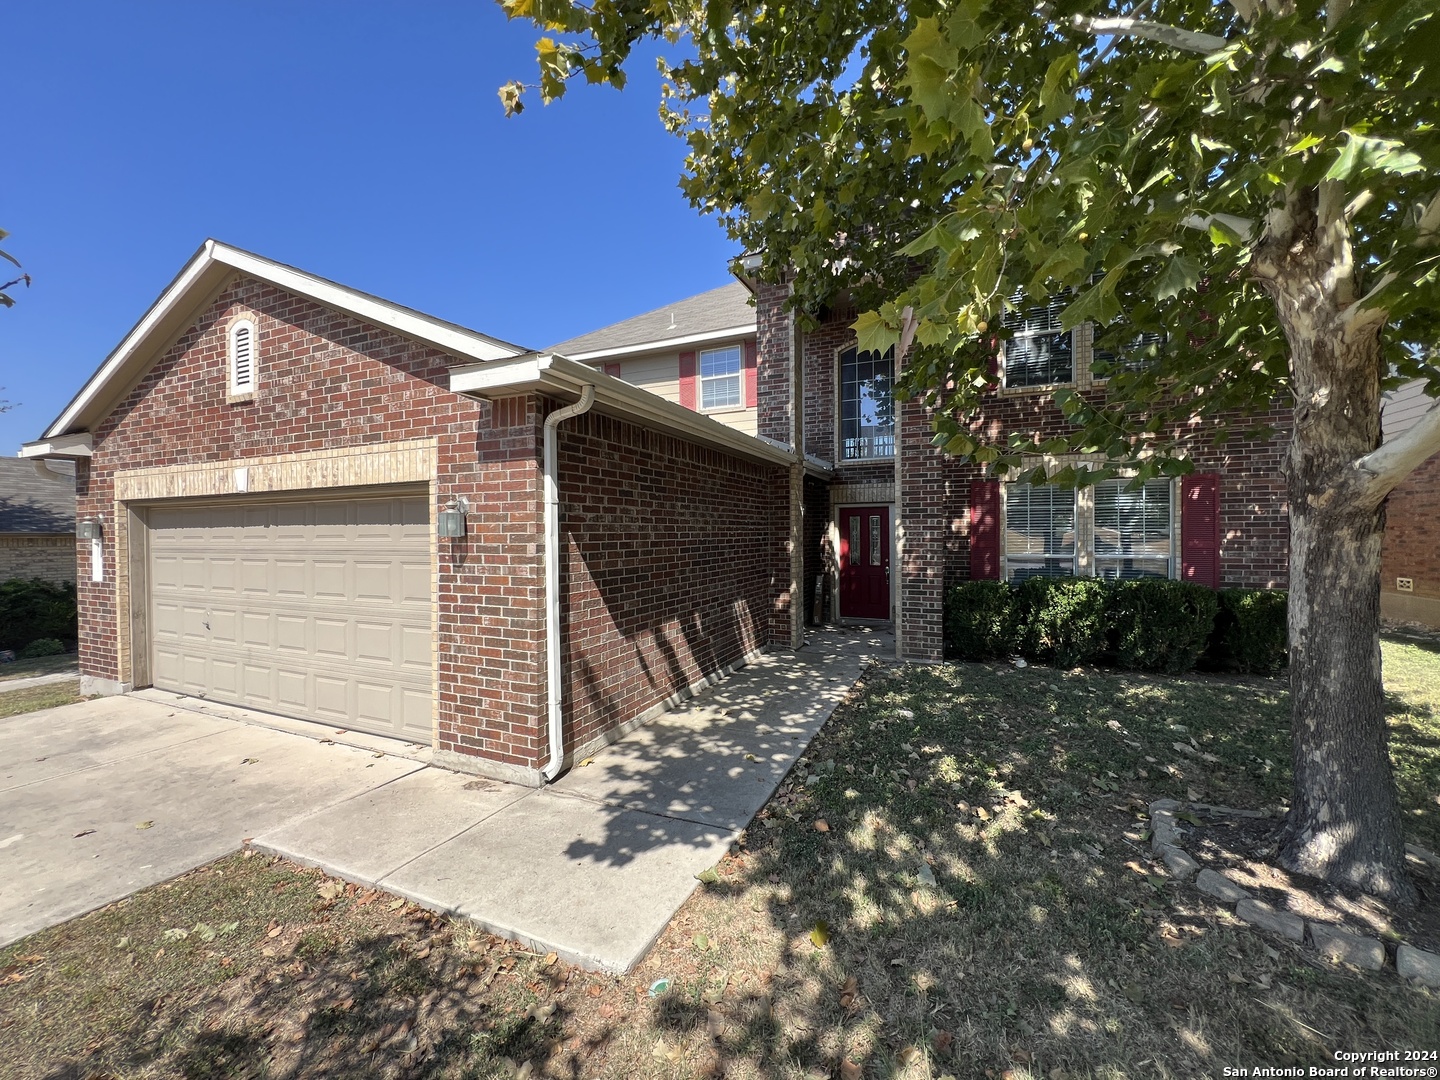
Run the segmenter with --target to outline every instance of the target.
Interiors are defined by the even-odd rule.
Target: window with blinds
[[[1006,575],[1010,580],[1020,581],[1033,577],[1067,577],[1076,574],[1077,536],[1076,492],[1072,489],[1024,484],[1009,484],[1006,491],[1005,518],[1005,553]]]
[[[739,407],[742,403],[741,382],[741,347],[736,345],[717,349],[702,350],[699,355],[700,366],[701,408],[707,410]]]
[[[232,395],[251,394],[256,388],[256,332],[254,324],[249,320],[240,320],[232,324],[229,333],[229,390]]]
[[[1166,334],[1158,332],[1143,332],[1136,335],[1116,350],[1103,345],[1097,340],[1093,350],[1092,362],[1095,378],[1105,378],[1118,371],[1133,371],[1142,370],[1155,362],[1164,348],[1166,341]],[[1100,332],[1097,327],[1097,339]]]
[[[840,356],[840,431],[842,460],[849,461],[893,457],[895,452],[894,422],[893,349],[883,354],[871,351],[861,352],[851,347]]]
[[[1165,479],[1155,479],[1134,490],[1127,490],[1128,481],[1120,480],[1103,482],[1094,487],[1094,555],[1096,576],[1111,580],[1127,580],[1141,578],[1168,578],[1172,576],[1172,481]]]
[[[1002,357],[1004,382],[1007,387],[1024,387],[1071,383],[1075,378],[1073,333],[1061,328],[1061,315],[1071,299],[1068,293],[1055,294],[1040,305],[1030,304],[1022,291],[1009,297],[1008,308],[1002,318],[1002,325],[1010,334],[1003,342]]]

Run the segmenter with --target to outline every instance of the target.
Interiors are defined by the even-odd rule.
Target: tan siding
[[[1385,396],[1382,418],[1385,439],[1390,439],[1408,429],[1436,401],[1424,393],[1425,383],[1421,380],[1414,380]]]
[[[647,390],[673,402],[679,403],[679,352],[670,352],[619,359],[622,379],[630,384]],[[757,409],[751,408],[718,411],[706,414],[716,420],[749,435],[757,435]],[[604,363],[615,364],[617,360],[596,361],[595,366],[602,369]],[[738,344],[743,338],[717,346],[712,345],[705,348],[722,347],[726,344]]]

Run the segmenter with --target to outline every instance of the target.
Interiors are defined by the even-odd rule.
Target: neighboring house
[[[1273,434],[1214,447],[1197,435],[1194,475],[1128,492],[1118,483],[1080,492],[1004,484],[932,447],[930,417],[920,405],[893,403],[891,359],[857,351],[843,299],[805,333],[784,306],[786,290],[742,281],[534,353],[210,240],[24,457],[75,461],[79,518],[96,539],[80,565],[82,690],[90,694],[150,686],[434,745],[436,763],[535,784],[708,679],[771,645],[799,647],[811,618],[894,624],[901,658],[940,659],[944,585],[957,579],[1060,574],[1175,577],[1215,585],[1283,586],[1288,532],[1280,467],[1289,416],[1276,410]],[[1060,382],[1097,394],[1087,328],[1060,335],[1043,306],[1019,314],[983,424],[1046,433],[1065,423],[1044,390]]]
[[[53,468],[18,458],[0,458],[0,581],[16,578],[37,578],[56,584],[76,581],[75,498],[74,466],[67,462],[56,463]]]
[[[739,281],[551,346],[547,351],[587,364],[752,435],[756,434],[756,313],[749,289]]]
[[[1386,618],[1402,622],[1414,622],[1440,628],[1440,456],[1431,456],[1389,494],[1386,506],[1386,527],[1381,554],[1381,612]],[[1436,407],[1435,400],[1424,394],[1424,381],[1416,380],[1388,395],[1382,415],[1385,439],[1393,438],[1411,427],[1427,409]]]

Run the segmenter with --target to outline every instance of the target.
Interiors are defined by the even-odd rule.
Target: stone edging
[[[1210,869],[1201,869],[1197,861],[1179,845],[1180,833],[1177,816],[1183,807],[1240,817],[1263,818],[1268,814],[1200,803],[1182,803],[1173,799],[1158,799],[1149,805],[1152,851],[1163,860],[1170,873],[1181,882],[1194,878],[1195,886],[1204,894],[1233,906],[1238,919],[1301,944],[1308,942],[1324,957],[1375,972],[1384,968],[1388,959],[1384,945],[1379,939],[1347,931],[1327,923],[1304,920],[1291,912],[1281,911],[1257,899],[1224,874]],[[1395,968],[1401,977],[1414,979],[1428,986],[1440,988],[1440,956],[1401,942],[1396,949]],[[1436,857],[1417,849],[1411,852],[1428,863]]]

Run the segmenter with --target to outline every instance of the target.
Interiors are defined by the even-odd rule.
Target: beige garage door
[[[152,629],[152,679],[155,687],[372,733],[402,736],[430,743],[432,731],[431,565],[427,499],[410,497],[153,507],[148,512],[150,621]]]

